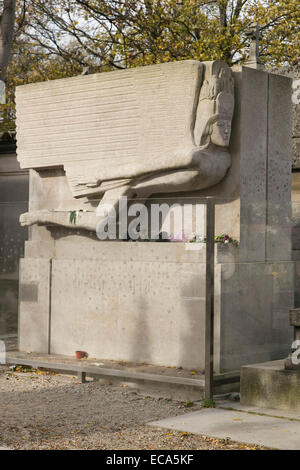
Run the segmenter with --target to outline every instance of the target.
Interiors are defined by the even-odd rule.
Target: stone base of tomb
[[[107,384],[130,388],[148,396],[163,397],[176,400],[193,402],[203,400],[205,379],[201,371],[170,367],[157,366],[128,362],[102,360],[88,357],[77,361],[74,357],[58,355],[27,353],[12,350],[6,354],[6,365],[23,365],[32,367],[36,369],[40,368],[66,374],[77,375],[80,382],[95,380]],[[214,375],[214,395],[221,395],[239,391],[240,370],[218,374]]]
[[[26,257],[20,261],[19,351],[74,356],[76,350],[86,351],[90,357],[110,360],[152,364],[158,366],[179,367],[204,372],[205,324],[205,244],[180,243],[104,242],[87,239],[79,244],[72,237],[70,242],[64,239],[50,243],[34,241],[26,243]],[[215,373],[237,370],[242,365],[287,357],[292,341],[292,329],[287,322],[289,310],[293,305],[294,262],[238,262],[238,248],[229,245],[217,246],[215,264]]]
[[[291,354],[285,359],[284,364],[284,366],[286,370],[298,370],[300,373],[300,363],[295,364],[293,361],[293,358]]]
[[[300,411],[300,371],[284,369],[284,360],[280,360],[264,363],[245,366],[241,368],[241,404],[246,405],[252,405],[256,407],[283,410],[289,410]]]

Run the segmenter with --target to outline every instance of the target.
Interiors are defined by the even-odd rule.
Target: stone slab
[[[85,358],[81,360],[77,360],[71,357],[56,355],[40,355],[29,353],[24,353],[17,351],[9,351],[6,356],[6,364],[25,365],[35,368],[41,367],[63,373],[77,374],[80,379],[84,378],[84,375],[93,377],[99,380],[108,380],[112,383],[119,386],[124,384],[150,396],[156,396],[170,398],[183,401],[198,401],[203,398],[204,386],[204,376],[193,370],[193,375],[190,370],[154,366],[145,364],[118,362],[92,358]],[[222,394],[238,390],[239,386],[239,371],[225,374],[218,374],[214,376],[214,389],[216,394]]]
[[[266,209],[267,191],[267,139],[268,113],[268,74],[248,67],[242,67],[242,90],[241,117],[240,130],[241,134],[240,165],[240,188],[241,210],[240,214],[241,232],[241,261],[265,261],[265,255]]]
[[[92,357],[107,359],[142,362],[159,365],[203,369],[204,363],[205,263],[185,263],[167,262],[159,260],[152,261],[126,260],[95,260],[53,259],[52,264],[51,325],[51,354],[74,355],[75,350],[85,350]]]
[[[135,162],[137,158],[150,159],[161,158],[162,147],[166,153],[166,148],[179,149],[184,141],[188,142],[190,125],[195,100],[201,82],[203,65],[199,62],[189,60],[137,68],[50,81],[18,87],[17,92],[18,124],[18,157],[22,168],[54,167],[68,163],[93,161],[118,165],[123,162]],[[88,159],[86,153],[88,147]]]
[[[280,410],[272,408],[262,408],[257,406],[251,405],[243,405],[239,402],[234,402],[226,400],[217,400],[217,404],[218,408],[243,412],[246,413],[252,413],[256,414],[265,415],[278,418],[284,418],[294,420],[298,420],[300,423],[300,412],[294,411],[284,410]]]
[[[259,364],[245,366],[241,368],[241,403],[247,406],[251,405],[263,408],[272,408],[280,410],[289,410],[300,411],[300,371],[284,370],[284,360],[280,361],[275,361]]]
[[[49,327],[50,321],[49,317],[50,307],[50,271],[51,265],[50,260],[44,259],[20,259],[20,266],[19,303],[19,346],[21,350],[40,352],[48,352],[49,346]]]
[[[300,444],[300,421],[296,421],[252,414],[236,411],[214,408],[203,408],[202,410],[189,413],[175,417],[149,423],[150,426],[169,429],[197,434],[222,439],[230,438],[232,440],[243,443],[264,446],[270,448],[284,450],[299,450]]]
[[[28,259],[28,277],[23,281],[21,289],[21,325],[26,325],[25,317],[30,314],[30,334],[38,339],[50,322],[50,353],[73,356],[76,350],[86,350],[90,356],[110,360],[142,362],[158,365],[204,370],[205,263],[199,262],[199,252],[187,251],[185,244],[100,242],[82,243],[80,252],[75,242],[57,241],[55,251],[59,259],[52,259],[51,290],[51,319],[49,317],[46,294],[43,301],[39,296],[37,281],[44,282],[39,270],[40,263],[51,263],[47,260]],[[288,313],[293,304],[293,263],[224,263],[216,265],[215,298],[215,373],[237,370],[241,365],[287,357],[292,340],[293,329],[289,326]],[[21,351],[48,352],[32,348],[24,336]],[[40,301],[41,312],[38,317],[34,309]],[[221,255],[225,261],[225,252]]]
[[[292,81],[290,78],[273,74],[269,74],[268,101],[268,131],[267,135],[268,141],[267,168],[267,225],[266,248],[266,259],[274,261],[277,260],[289,260],[291,256],[291,176],[292,156],[292,114],[291,87]]]
[[[50,258],[55,257],[59,259],[87,259],[107,261],[117,259],[120,261],[145,261],[154,262],[161,261],[175,263],[205,263],[206,257],[206,243],[175,243],[177,242],[168,243],[146,242],[148,243],[134,242],[124,242],[114,241],[104,242],[99,240],[78,238],[74,235],[68,239],[57,240],[52,242],[42,241],[27,241],[25,244],[25,254],[27,258]],[[232,245],[215,244],[215,263],[230,263],[238,261],[239,255],[239,247]],[[81,249],[78,249],[79,242]]]

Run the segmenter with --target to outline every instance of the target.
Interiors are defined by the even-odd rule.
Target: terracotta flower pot
[[[82,359],[86,357],[87,357],[87,353],[84,351],[79,351],[81,350],[75,352],[76,358],[77,360]]]

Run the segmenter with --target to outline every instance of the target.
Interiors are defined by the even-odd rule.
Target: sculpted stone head
[[[218,116],[216,121],[212,124],[210,131],[211,131],[210,136],[211,142],[216,145],[219,146],[224,147],[228,147],[229,145],[230,138],[231,132],[231,122],[227,115],[216,115]]]
[[[234,107],[234,86],[230,68],[224,62],[218,61],[205,64],[205,74],[202,86],[200,92],[194,135],[196,145],[206,145],[210,143],[220,147],[228,147],[231,133],[231,124]]]
[[[233,96],[229,93],[224,91],[219,93],[215,102],[215,113],[208,121],[205,129],[203,133],[204,140],[208,143],[208,139],[215,145],[222,147],[228,147],[230,139],[231,131],[231,124],[233,112],[233,104],[234,106]]]

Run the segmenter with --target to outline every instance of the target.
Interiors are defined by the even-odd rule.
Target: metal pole
[[[214,270],[215,248],[214,238],[215,236],[215,204],[213,199],[209,198],[206,204],[206,301],[205,324],[205,384],[204,395],[205,399],[213,399],[213,373],[214,339]]]

